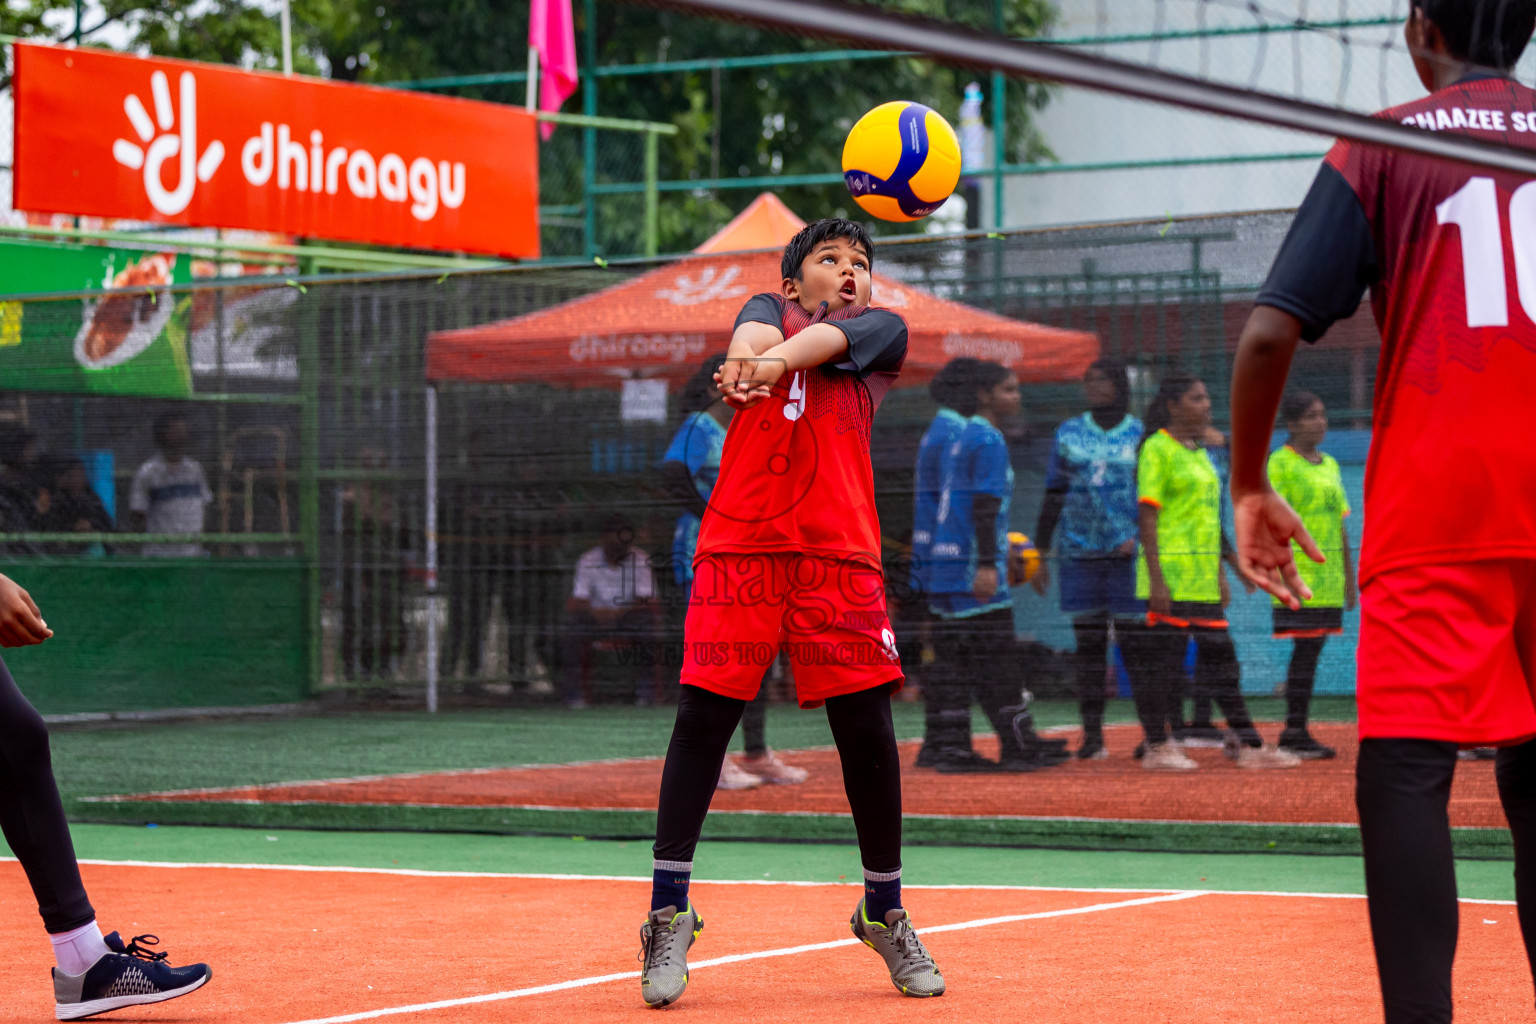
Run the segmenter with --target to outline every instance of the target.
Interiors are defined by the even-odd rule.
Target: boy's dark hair
[[[956,376],[952,408],[963,416],[970,417],[977,415],[980,407],[980,392],[991,390],[1007,379],[1013,372],[996,361],[972,360]]]
[[[803,261],[821,244],[830,240],[845,239],[863,249],[870,269],[873,267],[873,241],[864,227],[858,223],[840,218],[823,218],[807,225],[798,232],[785,247],[781,262],[781,276],[786,279],[801,279]]]
[[[930,383],[929,388],[930,397],[938,405],[952,409],[957,409],[958,395],[964,387],[967,377],[972,371],[972,366],[979,361],[969,357],[958,357],[945,364],[938,372]]]
[[[1173,370],[1163,377],[1157,392],[1150,401],[1143,419],[1144,427],[1143,444],[1160,430],[1166,429],[1171,423],[1170,404],[1181,399],[1197,384],[1201,383],[1200,378],[1181,370]]]
[[[1297,390],[1286,395],[1282,402],[1281,413],[1283,421],[1289,424],[1300,420],[1314,404],[1322,404],[1320,398],[1312,392],[1304,390]]]
[[[1505,71],[1513,69],[1536,31],[1536,0],[1411,0],[1411,9],[1420,10],[1440,31],[1452,55],[1475,65]]]
[[[157,446],[162,445],[171,425],[175,423],[189,424],[189,420],[186,414],[178,411],[168,411],[157,415],[152,425],[152,438]]]

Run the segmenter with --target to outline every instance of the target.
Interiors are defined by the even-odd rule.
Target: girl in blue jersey
[[[663,457],[662,473],[673,494],[683,506],[674,531],[672,554],[674,577],[687,605],[694,577],[693,562],[704,511],[718,476],[727,429],[733,409],[717,397],[713,387],[714,376],[726,360],[723,355],[709,358],[682,391],[681,404],[688,412]],[[764,783],[797,784],[809,778],[805,769],[783,763],[766,744],[766,716],[769,688],[763,685],[756,699],[746,704],[741,721],[745,752],[741,763],[725,758],[717,786],[725,791],[752,788]]]
[[[956,406],[964,402],[963,387],[978,361],[966,356],[947,362],[930,384],[929,393],[939,409],[920,442],[914,474],[914,516],[909,580],[916,599],[925,610],[928,602],[928,578],[931,574],[931,551],[943,484],[945,466],[950,450],[965,428],[968,418],[956,411]],[[947,667],[936,659],[932,666],[925,666],[925,724],[924,741],[916,760],[917,767],[932,767],[937,759],[943,729],[940,716],[945,683],[938,679]],[[933,622],[932,617],[922,626],[926,641],[933,638]]]
[[[1129,412],[1130,390],[1127,369],[1114,359],[1102,359],[1089,366],[1082,383],[1090,410],[1061,424],[1055,434],[1046,481],[1046,493],[1036,528],[1035,543],[1059,560],[1060,608],[1072,617],[1077,649],[1076,669],[1084,737],[1076,755],[1087,760],[1107,757],[1102,731],[1105,708],[1105,669],[1111,622],[1123,648],[1136,645],[1132,635],[1144,629],[1145,603],[1136,597],[1135,559],[1138,531],[1136,460],[1144,424]],[[1032,583],[1042,596],[1049,588],[1051,557],[1046,557]]]
[[[967,368],[955,393],[956,411],[968,419],[943,462],[943,477],[930,552],[929,602],[936,620],[933,646],[942,670],[934,680],[932,702],[938,705],[934,765],[940,772],[1027,771],[1059,762],[1064,756],[1060,741],[1042,741],[1026,728],[1016,729],[1012,707],[1019,701],[1021,687],[1016,667],[1012,598],[1007,586],[1008,524],[1014,477],[1000,424],[1018,414],[1020,404],[1019,382],[1013,372],[995,362],[978,362]],[[978,755],[971,747],[970,704],[974,696],[1000,737],[1000,760],[995,763]]]

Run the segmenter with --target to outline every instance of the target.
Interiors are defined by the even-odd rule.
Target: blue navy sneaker
[[[163,1002],[195,991],[211,979],[211,968],[204,963],[175,969],[166,964],[167,953],[147,949],[160,943],[154,935],[137,936],[125,946],[118,933],[113,932],[103,937],[111,952],[104,955],[82,975],[70,975],[54,967],[53,972],[57,1020],[77,1020],[120,1008]]]

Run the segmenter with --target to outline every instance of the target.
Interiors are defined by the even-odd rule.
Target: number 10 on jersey
[[[1490,177],[1480,176],[1471,178],[1466,185],[1437,207],[1438,224],[1455,224],[1460,230],[1468,327],[1507,327],[1509,323],[1507,278],[1496,183]],[[1527,316],[1536,322],[1536,181],[1520,186],[1509,199],[1509,219],[1519,301]]]

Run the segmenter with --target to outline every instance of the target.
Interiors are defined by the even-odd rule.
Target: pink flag
[[[540,81],[539,109],[543,111],[558,111],[566,99],[577,89],[578,76],[574,27],[571,0],[531,0],[529,46],[538,52]],[[547,122],[541,125],[542,138],[547,140],[556,126]]]

